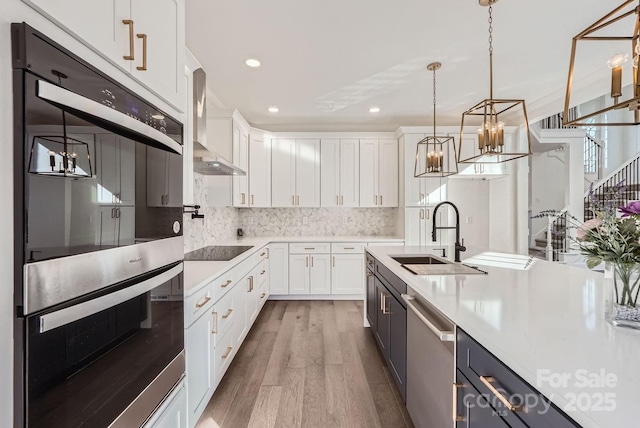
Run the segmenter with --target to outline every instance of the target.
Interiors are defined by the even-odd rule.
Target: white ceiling
[[[393,130],[402,125],[429,125],[432,119],[432,74],[425,69],[428,62],[439,61],[444,64],[438,74],[438,124],[459,124],[462,111],[488,97],[488,11],[474,0],[269,0],[239,0],[231,1],[187,0],[186,5],[187,27],[187,46],[201,63],[207,74],[207,85],[227,108],[236,108],[253,125],[269,130]],[[494,8],[494,96],[498,98],[524,98],[529,108],[542,115],[560,111],[566,83],[572,37],[619,4],[622,0],[501,0]],[[243,62],[248,58],[257,58],[263,63],[259,69],[250,69]],[[380,114],[371,114],[368,110],[373,104],[381,107]],[[281,111],[274,115],[266,110],[271,105],[277,105]]]

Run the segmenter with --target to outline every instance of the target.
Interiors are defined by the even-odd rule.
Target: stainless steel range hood
[[[206,148],[207,144],[206,111],[206,74],[201,67],[193,72],[194,99],[193,118],[194,145],[193,156],[194,172],[206,175],[219,175],[228,176],[235,175],[242,176],[247,175],[245,171],[237,167],[216,153]]]

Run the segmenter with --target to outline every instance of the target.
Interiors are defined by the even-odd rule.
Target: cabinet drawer
[[[360,254],[364,252],[364,243],[331,243],[331,252],[337,254],[341,254],[358,253]]]
[[[549,408],[549,400],[521,378],[488,351],[462,330],[457,328],[457,367],[478,391],[491,399],[492,407],[512,426],[568,428],[578,426],[552,403]],[[526,406],[516,407],[510,409],[502,402],[497,394],[500,394],[514,405],[521,405],[523,400]]]
[[[217,301],[227,294],[237,283],[236,270],[232,269],[223,274],[213,281],[214,300]]]
[[[212,307],[214,302],[213,295],[214,283],[212,282],[201,290],[188,298],[185,303],[185,326],[188,327],[203,314],[207,312]]]
[[[256,279],[257,283],[257,287],[260,288],[263,286],[269,275],[269,264],[268,260],[264,259],[258,266],[255,272]]]
[[[226,333],[235,320],[236,314],[236,293],[228,293],[215,304],[214,304],[212,312],[213,318],[213,334],[214,346],[217,346],[218,342]]]
[[[215,381],[214,385],[217,387],[229,366],[237,351],[236,347],[235,334],[234,336],[235,329],[232,328],[225,334],[215,347],[213,364],[215,372]]]
[[[293,243],[289,244],[289,254],[302,254],[325,253],[330,253],[331,247],[330,243]]]

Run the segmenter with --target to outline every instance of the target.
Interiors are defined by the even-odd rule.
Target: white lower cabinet
[[[177,385],[166,400],[144,426],[146,428],[186,428],[187,424],[187,396],[185,382],[184,380]]]
[[[310,254],[309,278],[310,276],[309,285],[310,294],[315,295],[326,295],[331,294],[331,275],[330,254]]]
[[[268,296],[268,261],[263,255],[268,254],[265,246],[230,270],[213,279],[205,288],[190,296],[185,300],[186,326],[185,338],[187,397],[187,427],[194,427],[229,367],[233,359],[258,315],[264,301]]]
[[[289,244],[285,243],[273,243],[269,245],[269,278],[270,294],[277,295],[289,295]]]
[[[356,295],[364,297],[364,275],[365,271],[364,264],[364,254],[338,254],[332,255],[331,281],[332,287],[332,294],[349,295]]]
[[[203,315],[187,328],[185,336],[188,411],[189,426],[194,426],[208,402],[213,385],[211,381],[213,377],[214,370],[211,352],[213,347],[211,331],[212,327],[212,320],[210,316]]]
[[[289,255],[289,294],[300,295],[310,294],[310,288],[309,284],[310,280],[309,275],[309,255],[303,254]]]

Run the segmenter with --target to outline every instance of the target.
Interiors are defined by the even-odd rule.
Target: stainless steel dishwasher
[[[403,294],[402,297],[407,305],[407,362],[406,405],[415,428],[454,427],[452,387],[455,382],[455,360],[454,356],[455,336],[455,325],[430,304],[419,296],[415,295]]]

